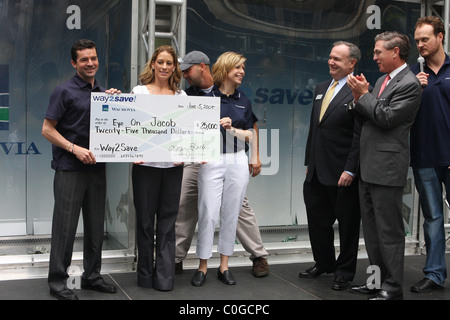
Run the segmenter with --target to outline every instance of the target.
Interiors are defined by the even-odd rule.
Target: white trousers
[[[236,234],[236,230],[238,218],[242,205],[249,179],[249,175],[248,158],[244,151],[234,153],[228,153],[222,154],[219,162],[208,163],[201,166],[198,175],[198,211],[199,215],[198,226],[198,234],[196,254],[201,259],[208,259],[212,256],[212,251],[215,229],[220,217],[220,224],[218,244],[218,253],[228,256],[233,255]]]

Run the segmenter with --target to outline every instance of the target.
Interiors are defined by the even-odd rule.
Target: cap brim
[[[180,66],[181,71],[184,71],[191,67],[193,64],[189,64],[181,63]]]

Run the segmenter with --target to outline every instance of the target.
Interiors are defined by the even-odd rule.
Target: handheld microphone
[[[420,72],[424,72],[424,67],[425,59],[421,56],[419,56],[417,60],[417,61],[419,64],[420,68]]]
[[[422,56],[418,55],[420,56],[418,57],[417,61],[419,64],[420,68],[420,72],[424,72],[424,66],[425,60]],[[424,88],[427,86],[423,85],[422,84],[422,88]]]

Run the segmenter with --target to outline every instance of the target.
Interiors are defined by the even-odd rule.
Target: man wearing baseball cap
[[[184,58],[180,64],[180,68],[183,73],[183,77],[190,83],[190,87],[184,91],[191,96],[202,96],[208,93],[212,90],[213,84],[213,80],[210,69],[210,60],[208,56],[202,52],[198,51],[190,51]]]
[[[203,63],[206,65],[210,65],[210,61],[208,56],[202,52],[200,51],[191,51],[185,56],[180,65],[181,70],[184,71],[189,68],[195,64],[199,64]]]

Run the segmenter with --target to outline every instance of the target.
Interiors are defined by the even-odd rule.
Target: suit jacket
[[[364,116],[366,120],[362,127],[360,142],[361,177],[364,182],[389,186],[404,186],[406,182],[409,163],[409,132],[419,108],[421,100],[421,84],[408,66],[392,79],[379,98],[377,97],[385,76],[380,77],[377,81],[373,91],[362,96],[353,107],[355,111]]]
[[[347,110],[347,104],[354,99],[349,87],[345,84],[332,100],[321,121],[319,119],[321,104],[331,80],[328,80],[317,85],[314,96],[314,100],[311,114],[309,132],[305,154],[305,163],[308,167],[306,179],[309,183],[315,173],[322,184],[330,186],[336,186],[343,171],[345,170],[357,174],[359,162],[359,138],[361,127],[360,122],[355,119],[355,115]]]

